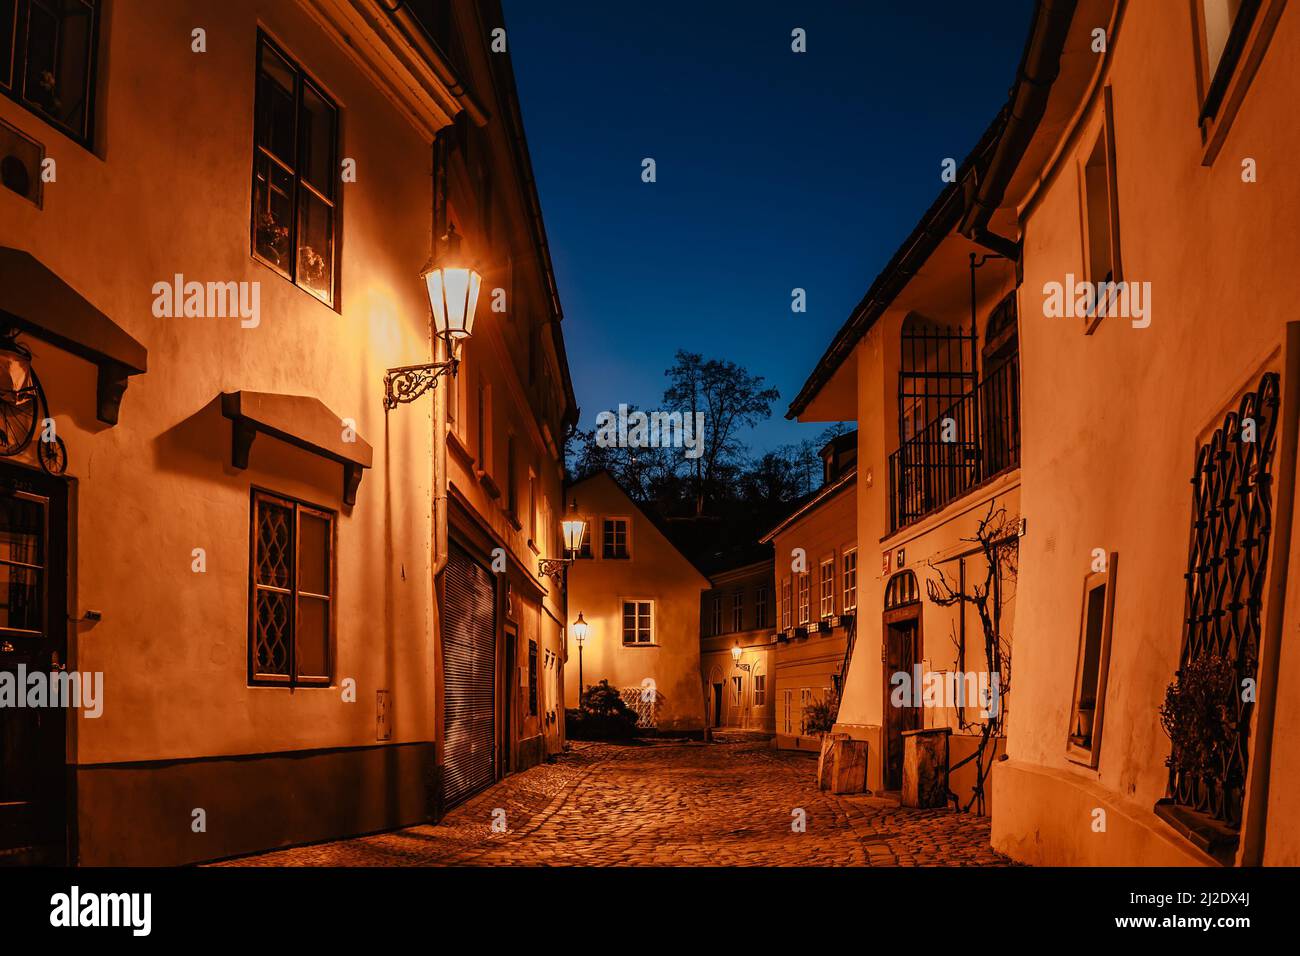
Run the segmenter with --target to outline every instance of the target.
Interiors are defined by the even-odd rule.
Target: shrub
[[[1174,769],[1192,774],[1219,774],[1228,763],[1228,749],[1235,736],[1237,687],[1235,668],[1224,657],[1211,656],[1188,661],[1167,688],[1164,701],[1160,709],[1161,725],[1172,741],[1169,763]]]
[[[815,700],[804,707],[803,720],[805,731],[810,734],[822,733],[831,731],[837,719],[838,701],[834,694],[830,692],[824,700]]]
[[[566,709],[566,735],[572,739],[599,740],[634,738],[637,728],[638,715],[623,701],[619,689],[610,686],[606,679],[581,691],[579,709]]]

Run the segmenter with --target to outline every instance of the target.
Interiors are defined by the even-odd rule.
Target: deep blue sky
[[[822,426],[785,422],[784,411],[840,325],[939,191],[942,158],[963,159],[1006,99],[1028,31],[1032,0],[921,2],[726,2],[659,0],[652,4],[603,0],[504,0],[508,37],[566,321],[565,336],[584,427],[620,402],[659,408],[667,369],[678,347],[735,361],[762,375],[782,392],[770,421],[744,437],[755,451],[818,434]],[[807,289],[808,312],[790,312],[791,289]],[[806,29],[808,53],[791,53],[791,29]],[[657,160],[657,183],[640,181],[644,157]]]

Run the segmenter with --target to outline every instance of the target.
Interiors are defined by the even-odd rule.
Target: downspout
[[[1003,201],[1007,187],[1034,134],[1045,111],[1052,87],[1060,72],[1060,62],[1068,32],[1076,10],[1077,0],[1038,0],[1030,37],[1014,85],[1005,128],[999,139],[989,166],[971,196],[959,226],[960,233],[975,242],[1017,263],[1020,258],[1021,242],[988,231],[988,223]]]
[[[434,542],[433,573],[435,585],[438,577],[446,567],[449,558],[448,537],[448,507],[449,503],[447,461],[448,389],[456,387],[454,375],[444,378],[443,387],[434,389],[433,443],[434,449],[434,525],[433,534]],[[446,233],[447,129],[437,133],[432,149],[433,173],[432,248],[436,248],[438,237]],[[429,331],[435,361],[443,361],[450,357],[445,353],[446,347],[435,333],[433,316],[430,312]]]

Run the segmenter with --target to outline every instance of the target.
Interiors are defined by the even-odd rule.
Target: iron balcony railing
[[[889,457],[891,532],[949,504],[988,479],[1019,464],[1020,446],[1020,418],[1018,357],[1011,358],[992,371],[969,393],[959,398],[920,431],[908,439]]]

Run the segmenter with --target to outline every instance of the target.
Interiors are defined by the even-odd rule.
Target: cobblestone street
[[[440,824],[258,855],[227,862],[237,866],[610,865],[717,866],[812,865],[1005,865],[1007,861],[989,848],[987,820],[945,811],[903,809],[885,800],[864,796],[838,797],[814,790],[815,760],[806,754],[777,752],[756,741],[707,745],[678,743],[631,746],[579,743],[559,760],[512,776],[448,814]],[[492,832],[493,813],[504,809],[507,833]],[[806,831],[792,829],[798,810],[805,811]]]

